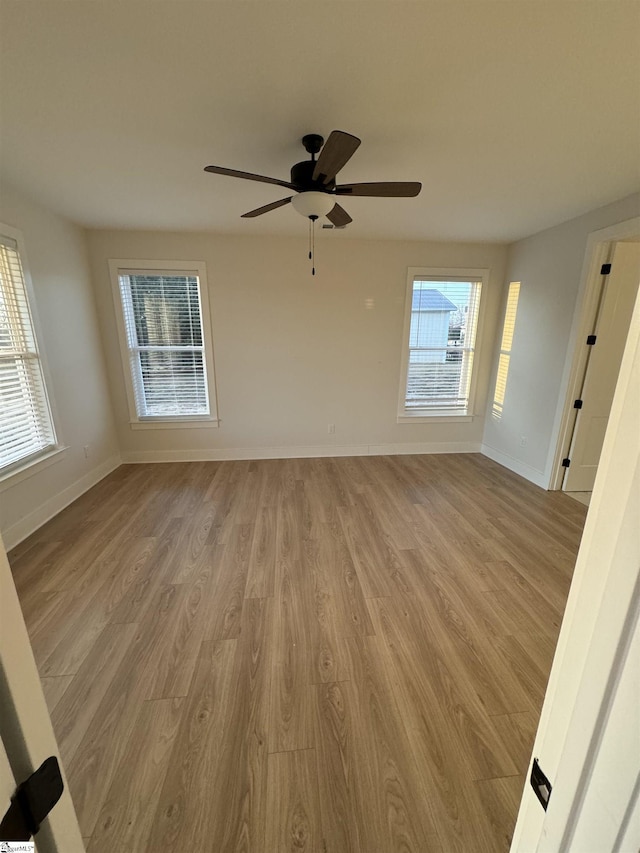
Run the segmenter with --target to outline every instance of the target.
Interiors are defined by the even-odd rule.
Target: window
[[[110,261],[118,310],[120,339],[125,362],[131,419],[133,424],[163,422],[167,425],[186,426],[189,422],[204,421],[210,427],[215,419],[215,392],[213,388],[213,359],[207,302],[205,269],[202,263],[176,265],[172,262]]]
[[[504,404],[510,363],[512,346],[521,282],[511,282],[509,286],[501,343],[492,410],[493,417],[497,420],[501,418]]]
[[[56,440],[50,407],[44,381],[42,361],[38,349],[27,289],[27,281],[17,239],[2,233],[0,237],[0,474],[8,473],[54,449]]]
[[[487,272],[483,270],[422,270],[410,269],[408,280],[405,325],[405,345],[401,383],[399,422],[411,421],[418,417],[456,417],[472,415],[473,381],[473,370],[481,291]]]

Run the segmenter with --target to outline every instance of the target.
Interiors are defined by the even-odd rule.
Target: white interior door
[[[578,412],[569,454],[570,466],[566,471],[562,488],[566,491],[592,491],[602,447],[629,326],[631,316],[640,281],[640,243],[630,242],[621,242],[616,245],[596,330],[597,340],[591,351],[582,394],[582,407]]]
[[[637,853],[640,847],[640,706],[638,702],[640,655],[640,527],[640,351],[640,301],[638,297],[630,326],[604,445],[536,737],[533,753],[553,787],[546,812],[542,808],[527,780],[512,844],[512,853]]]

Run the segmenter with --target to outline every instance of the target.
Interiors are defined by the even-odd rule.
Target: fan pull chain
[[[318,217],[316,216],[309,216],[310,225],[309,228],[309,259],[312,260],[312,275],[315,276],[316,272],[314,263],[315,259],[315,224]]]
[[[312,249],[313,259],[312,274],[314,277],[316,273],[315,266],[315,231],[316,217],[314,217],[312,223]]]

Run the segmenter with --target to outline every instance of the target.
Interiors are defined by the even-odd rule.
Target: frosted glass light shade
[[[326,216],[332,209],[335,205],[335,201],[333,197],[327,193],[316,191],[308,191],[293,196],[292,200],[292,204],[296,211],[306,217],[318,217]]]

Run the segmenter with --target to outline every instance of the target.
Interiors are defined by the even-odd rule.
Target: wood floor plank
[[[253,532],[247,580],[245,590],[245,598],[265,598],[274,596],[275,580],[276,550],[276,509],[272,506],[261,506],[256,511],[256,520]]]
[[[406,566],[414,569],[412,591],[420,585],[427,594],[422,601],[422,613],[429,616],[430,623],[441,627],[436,640],[437,646],[443,650],[447,660],[455,663],[464,682],[471,684],[487,714],[513,713],[531,710],[533,706],[530,696],[496,649],[498,639],[493,626],[487,631],[485,623],[479,622],[470,602],[466,602],[448,580],[445,573],[428,570],[418,552],[408,550],[405,554]],[[406,608],[411,602],[404,601]]]
[[[230,701],[237,640],[228,640],[206,645],[203,649],[183,709],[180,723],[169,762],[170,770],[166,775],[153,819],[153,824],[146,850],[151,851],[176,848],[199,850],[210,849],[210,839],[217,823],[224,820],[224,813],[212,812],[208,805],[208,792],[214,784],[218,767],[224,748],[224,728],[219,724]]]
[[[174,576],[175,583],[185,583],[197,578],[203,566],[207,564],[208,551],[216,518],[216,512],[213,502],[206,502],[196,508],[188,526],[190,534],[182,552],[179,567]]]
[[[157,659],[171,645],[173,637],[171,629],[180,605],[180,589],[171,585],[164,585],[154,598],[154,605],[147,611],[145,627],[135,626],[136,630],[128,645],[125,656],[111,681],[106,699],[92,717],[84,735],[69,764],[70,787],[82,831],[92,834],[105,798],[130,737],[141,705],[150,696],[157,677]],[[113,624],[107,627],[122,631],[126,626]]]
[[[247,600],[243,607],[240,635],[237,642],[230,700],[219,723],[225,732],[223,750],[216,771],[216,782],[211,786],[210,805],[212,812],[224,816],[224,820],[218,820],[212,827],[210,838],[211,849],[234,852],[258,850],[262,842],[267,818],[267,796],[269,697],[272,668],[270,638],[273,628],[274,602],[271,598]]]
[[[303,579],[304,521],[300,505],[296,499],[296,485],[281,497],[277,508],[277,534],[275,600],[275,618],[272,636],[273,658],[270,705],[269,752],[307,749],[313,746],[313,713],[309,674],[310,645],[309,618],[316,618],[316,614],[307,614],[304,603],[308,598]]]
[[[155,699],[186,696],[198,658],[202,642],[203,630],[202,626],[207,620],[206,604],[204,600],[205,587],[209,579],[209,571],[203,570],[196,581],[189,585],[184,584],[168,587],[167,591],[176,597],[172,605],[172,613],[165,626],[161,637],[152,650],[147,666],[150,676],[146,681],[147,685],[144,698]]]
[[[243,524],[233,526],[226,536],[227,542],[215,550],[215,571],[212,577],[212,590],[211,595],[216,599],[217,605],[208,626],[206,637],[208,641],[222,640],[235,638],[239,635],[242,610],[246,587],[253,534],[253,525]]]
[[[523,781],[527,771],[538,722],[536,715],[530,711],[526,713],[514,714],[492,717],[490,721],[498,734],[500,740],[511,757],[518,771],[520,777]]]
[[[88,853],[112,853],[115,849],[122,853],[136,853],[147,848],[148,840],[153,828],[153,819],[165,776],[170,772],[170,761],[173,744],[177,734],[185,699],[165,699],[144,702],[137,720],[127,749],[118,768],[101,810],[87,849]]]
[[[517,812],[522,794],[524,781],[520,776],[511,777],[487,780],[475,783],[477,788],[482,808],[485,826],[488,822],[490,829],[487,841],[492,845],[487,850],[506,853],[510,850],[513,834],[513,826],[512,821],[506,819],[506,815]]]
[[[115,850],[149,853],[168,848],[256,853],[315,851],[322,853],[494,853],[508,849],[586,510],[564,495],[544,492],[480,454],[233,461],[121,466],[11,552],[10,559],[82,831],[90,851]]]
[[[101,633],[92,650],[56,705],[51,714],[55,732],[65,765],[68,769],[87,730],[103,705],[108,703],[107,694],[116,675],[127,655],[138,628],[134,623],[123,626],[110,625]]]
[[[444,747],[449,756],[447,760],[458,765],[467,778],[474,780],[515,774],[517,770],[508,752],[503,749],[484,706],[468,681],[461,658],[455,657],[451,649],[446,652],[436,643],[423,634],[419,621],[411,612],[411,601],[400,604],[389,599],[373,599],[369,602],[379,635],[385,640],[384,650],[395,675],[398,694],[402,696],[399,712],[421,720],[420,729],[431,745],[439,733],[447,738]],[[424,712],[428,707],[431,720],[428,727],[424,725]],[[418,663],[426,658],[428,662],[424,664]],[[403,620],[408,625],[402,630]]]
[[[47,706],[51,715],[73,679],[73,675],[66,675],[68,676],[50,677],[41,678],[41,682]]]
[[[301,607],[308,616],[304,630],[304,644],[306,651],[307,682],[312,683],[338,681],[344,678],[345,655],[344,644],[338,637],[337,624],[338,620],[335,598],[330,580],[331,571],[322,557],[320,545],[316,540],[305,540],[303,549],[302,574],[300,581]]]
[[[360,850],[380,853],[425,850],[428,836],[435,832],[428,804],[418,797],[418,772],[403,725],[393,712],[394,702],[387,677],[380,669],[381,658],[375,637],[357,638],[351,640],[354,657],[353,680],[318,686],[316,690],[317,752],[320,764],[319,771],[323,824],[331,839],[330,849]],[[327,778],[322,772],[331,766],[333,771]]]
[[[177,541],[181,523],[178,518],[168,517],[165,525],[159,536],[155,538],[152,551],[134,583],[128,588],[118,605],[112,612],[110,622],[115,623],[123,623],[144,621],[145,614],[152,605],[153,600],[162,584],[170,567],[178,562],[177,557],[179,553]]]
[[[97,637],[110,620],[111,614],[134,582],[139,570],[149,553],[148,540],[144,540],[142,547],[142,560],[135,560],[131,571],[121,564],[111,563],[99,564],[99,570],[89,591],[85,588],[80,596],[78,589],[73,592],[73,598],[78,600],[77,606],[67,608],[71,615],[65,622],[65,631],[59,642],[42,663],[40,669],[42,676],[55,676],[75,674],[90,651]]]
[[[264,840],[264,849],[281,853],[321,853],[323,849],[321,819],[317,787],[315,753],[313,749],[274,753],[269,756],[268,767],[266,830]]]
[[[392,576],[400,564],[396,551],[379,529],[365,500],[361,497],[356,506],[342,507],[338,508],[338,516],[349,552],[352,559],[365,597],[384,597],[392,595],[395,589]]]
[[[320,560],[332,569],[329,574],[330,588],[335,602],[336,632],[338,637],[347,637],[355,635],[370,635],[374,633],[361,585],[348,549],[340,523],[323,524],[320,530]]]

